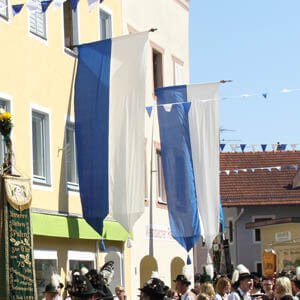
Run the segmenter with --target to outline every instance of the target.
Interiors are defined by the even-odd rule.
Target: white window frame
[[[38,249],[34,249],[34,260],[39,259],[41,259],[46,260],[46,259],[50,260],[54,260],[58,261],[58,259],[57,250],[50,250]]]
[[[252,216],[252,221],[255,222],[255,219],[266,218],[275,219],[275,215],[254,215],[256,216]],[[255,238],[256,238],[255,233],[255,229],[252,230],[252,235],[253,243],[256,244],[261,244],[261,241],[256,241]]]
[[[67,186],[68,190],[75,191],[79,191],[79,186],[78,171],[77,166],[76,155],[75,130],[75,126],[74,122],[68,121],[66,122],[65,131],[65,152],[66,166],[66,170]],[[68,159],[67,136],[67,131],[68,129],[72,129],[74,133],[74,147],[75,161],[72,163],[75,163],[75,171],[76,169],[78,183],[69,181],[68,174],[68,166],[69,162]]]
[[[101,25],[101,10],[105,13],[110,16],[111,26],[111,39],[114,35],[113,20],[113,14],[112,10],[103,4],[101,4],[103,3],[99,4],[98,13],[99,11],[98,21],[99,19],[99,40],[102,40],[101,34],[102,30]]]
[[[183,85],[184,83],[184,66],[176,61],[175,59],[174,61],[174,84],[177,85]],[[181,73],[181,78],[177,78],[177,73],[178,69]]]
[[[231,217],[230,216],[227,220],[228,224],[227,222],[228,232],[228,240],[230,245],[233,245],[235,241],[235,238],[234,233],[235,229],[233,228],[235,228],[233,218]],[[232,222],[232,241],[230,241],[230,222]]]
[[[28,32],[30,37],[48,46],[48,17],[47,10],[44,14],[43,12],[45,19],[45,37],[43,37],[37,34],[38,33],[31,32],[30,25],[30,21],[31,13],[29,10],[28,12]],[[36,1],[40,2],[43,0],[38,0]],[[32,12],[34,13],[37,11]]]
[[[72,23],[74,36],[76,37],[73,42],[74,45],[76,45],[80,44],[80,12],[79,5],[78,5],[75,12],[72,9]],[[66,54],[77,57],[78,53],[77,48],[75,48],[71,49],[65,46],[65,39],[64,20],[64,15],[63,4],[62,7],[62,34],[63,48],[63,52]],[[72,0],[68,0],[66,1],[70,1]]]
[[[167,198],[165,202],[164,200],[163,197],[165,187],[163,185],[164,183],[163,178],[162,161],[161,153],[162,152],[158,151],[156,153],[157,175],[157,198],[159,203],[163,204],[167,204]]]
[[[70,260],[81,261],[93,261],[94,265],[93,267],[95,270],[96,266],[96,254],[93,252],[88,251],[84,251],[68,250],[67,255],[67,270],[70,271],[69,267],[70,261]]]
[[[51,111],[47,108],[30,102],[30,117],[31,123],[30,121],[31,139],[31,158],[32,178],[33,188],[39,188],[44,187],[41,189],[48,189],[52,190],[52,168],[51,135]],[[33,162],[33,139],[32,130],[33,112],[45,116],[45,126],[44,130],[45,136],[45,164],[46,162],[45,168],[46,174],[45,179],[39,177],[34,175]]]
[[[121,286],[125,286],[125,271],[124,256],[122,252],[121,252],[119,248],[112,246],[107,248],[106,248],[104,256],[104,260],[105,262],[105,258],[109,253],[110,252],[115,252],[119,257],[120,261],[121,273],[120,271]]]
[[[0,14],[0,20],[2,20],[4,22],[9,24],[10,22],[11,15],[9,14],[11,13],[9,8],[11,7],[10,0],[5,0],[7,3],[6,2],[7,6],[1,9],[4,9],[2,10],[6,9],[6,14],[4,15],[5,14]]]

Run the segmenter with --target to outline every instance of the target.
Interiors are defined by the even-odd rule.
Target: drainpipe
[[[236,264],[238,264],[238,250],[237,235],[237,222],[240,218],[244,212],[244,208],[243,207],[239,213],[235,219],[234,217],[234,221],[235,235],[235,254]]]
[[[100,240],[96,240],[96,268],[99,273],[100,269],[100,261],[99,263],[100,255],[99,256],[100,249]]]

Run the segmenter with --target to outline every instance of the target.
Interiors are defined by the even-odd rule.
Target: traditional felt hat
[[[236,268],[234,272],[233,271],[232,279],[232,283],[235,284],[239,284],[240,281],[247,278],[253,278],[252,274],[251,276],[249,269],[244,266],[245,265],[239,264]]]
[[[58,293],[57,290],[63,288],[64,286],[61,282],[60,276],[59,275],[54,273],[51,277],[51,282],[47,285],[46,285],[44,293]]]
[[[86,276],[82,275],[74,275],[73,273],[72,280],[72,281],[68,287],[68,291],[71,296],[79,297],[83,297],[96,294],[97,292],[97,290],[93,287],[91,283]]]
[[[184,284],[190,285],[191,283],[187,278],[185,275],[182,274],[178,275],[177,275],[176,279],[172,281],[176,282],[178,281],[183,283]]]
[[[141,291],[145,294],[153,297],[162,298],[165,296],[165,285],[163,281],[157,278],[151,278],[143,287],[143,288],[138,289]]]

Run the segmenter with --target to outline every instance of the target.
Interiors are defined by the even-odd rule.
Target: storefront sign
[[[265,250],[263,253],[263,272],[264,276],[274,276],[274,275],[276,271],[276,256],[275,252],[271,249],[269,250]]]
[[[164,225],[154,224],[150,226],[148,225],[146,225],[146,237],[149,239],[151,236],[153,239],[164,240],[173,240],[173,236],[172,238],[170,227]]]
[[[277,242],[281,242],[290,241],[291,239],[291,233],[290,231],[287,231],[283,232],[276,232],[275,235],[275,241]]]

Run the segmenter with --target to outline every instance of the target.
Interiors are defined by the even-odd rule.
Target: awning
[[[98,240],[102,238],[106,240],[120,241],[124,241],[128,239],[128,233],[118,222],[112,221],[104,221],[103,235],[101,236],[89,225],[86,222],[83,218],[76,217],[52,215],[48,214],[36,213],[32,213],[32,218],[33,234],[36,235],[56,237],[66,238],[85,239],[89,239]]]

